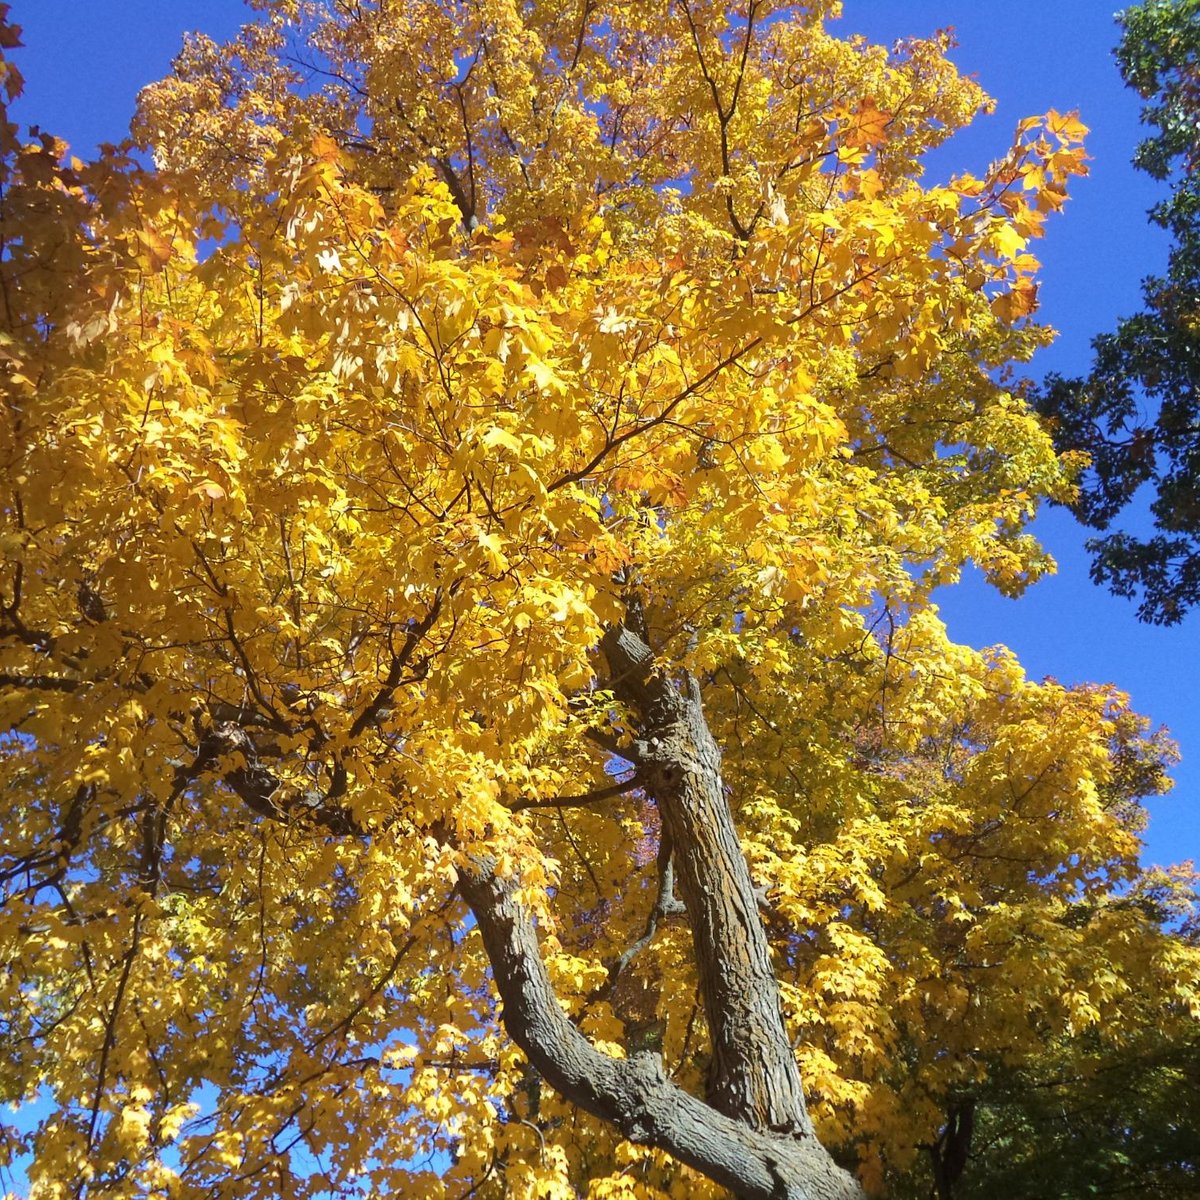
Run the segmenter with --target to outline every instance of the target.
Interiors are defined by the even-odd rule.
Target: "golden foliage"
[[[1085,1027],[1119,1041],[1126,1022],[1172,1020],[1196,1004],[1197,954],[1136,905],[1137,797],[1157,790],[1163,753],[1116,692],[1031,682],[1003,649],[982,654],[950,643],[929,595],[971,561],[1013,593],[1053,565],[1022,530],[1041,497],[1068,493],[1071,475],[1021,400],[996,380],[1040,344],[1029,243],[1083,164],[1078,121],[1056,115],[1023,124],[1011,152],[982,175],[925,185],[920,159],[988,102],[948,61],[945,37],[885,51],[826,31],[835,3],[359,4],[257,0],[260,18],[227,48],[191,38],[170,78],[144,91],[136,131],[156,169],[114,152],[86,165],[4,123],[0,551],[0,784],[4,789],[4,1098],[54,1104],[33,1138],[32,1195],[178,1196],[351,1194],[641,1197],[704,1196],[706,1185],[544,1092],[499,1032],[482,949],[453,893],[456,857],[483,847],[523,882],[559,993],[588,1036],[619,1054],[629,1032],[602,965],[639,936],[654,895],[657,817],[635,788],[565,809],[552,800],[616,787],[623,716],[597,684],[597,640],[635,590],[662,663],[698,676],[776,951],[786,1007],[823,1135],[858,1148],[864,1180],[880,1187],[944,1121],[945,1098]],[[638,962],[640,994],[624,1016],[655,1014],[670,1070],[699,1088],[707,1054],[686,927],[668,920]]]

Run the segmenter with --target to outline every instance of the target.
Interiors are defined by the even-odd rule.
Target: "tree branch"
[[[536,808],[549,808],[582,807],[621,795],[636,789],[639,785],[639,780],[636,774],[629,779],[604,787],[577,794],[543,798],[529,798],[517,800],[507,807],[513,812],[518,812]]]
[[[401,680],[403,673],[419,643],[430,630],[440,614],[443,598],[439,588],[426,615],[419,621],[411,621],[406,629],[404,645],[394,654],[386,677],[377,693],[353,722],[348,735],[351,740],[357,738],[377,717],[390,700]]]
[[[493,860],[473,856],[459,870],[459,888],[476,917],[503,1005],[504,1027],[543,1077],[568,1100],[619,1129],[630,1141],[664,1150],[747,1200],[863,1200],[863,1194],[853,1178],[836,1166],[811,1134],[787,1135],[754,1130],[705,1104],[667,1079],[660,1056],[642,1052],[626,1059],[613,1059],[599,1052],[571,1022],[559,1005],[540,955],[535,927],[528,911],[516,900],[516,881],[498,878]]]
[[[670,838],[665,832],[661,836],[657,859],[657,867],[659,880],[657,897],[648,917],[644,934],[609,965],[609,979],[601,994],[606,994],[612,990],[621,974],[641,951],[647,947],[653,939],[660,923],[668,917],[686,913],[686,907],[674,893],[674,871]]]

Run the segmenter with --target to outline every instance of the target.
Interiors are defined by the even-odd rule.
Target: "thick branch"
[[[540,954],[531,915],[515,900],[516,882],[499,880],[492,861],[475,857],[460,873],[459,888],[475,915],[503,1004],[505,1029],[545,1079],[571,1102],[617,1127],[628,1140],[662,1149],[747,1200],[863,1200],[856,1181],[834,1164],[812,1135],[787,1135],[753,1130],[683,1091],[667,1078],[657,1054],[638,1054],[628,1059],[613,1059],[599,1052],[571,1022],[558,1003]]]
[[[269,819],[283,821],[297,817],[322,827],[334,835],[361,835],[363,831],[349,809],[339,804],[335,798],[315,790],[310,793],[285,796],[278,777],[262,763],[259,747],[245,729],[231,723],[213,724],[202,732],[194,763],[177,771],[177,784],[182,777],[185,782],[217,767],[222,758],[240,755],[244,763],[222,774],[223,782],[252,810]]]
[[[812,1134],[798,1069],[783,1020],[778,986],[751,876],[736,833],[720,772],[720,753],[704,720],[698,683],[688,675],[682,687],[657,668],[650,647],[634,631],[620,626],[606,633],[603,643],[615,694],[641,716],[641,735],[634,744],[646,790],[657,802],[664,829],[672,844],[680,894],[688,912],[705,1011],[714,1051],[709,1097],[721,1111],[762,1129]]]

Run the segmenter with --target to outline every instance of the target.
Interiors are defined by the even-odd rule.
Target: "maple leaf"
[[[860,102],[849,114],[846,119],[846,131],[842,138],[844,144],[853,148],[874,149],[885,144],[889,136],[888,131],[893,119],[893,114],[880,110],[873,99],[867,99]]]

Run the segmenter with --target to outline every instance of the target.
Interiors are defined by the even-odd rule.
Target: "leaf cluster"
[[[716,1056],[699,989],[697,936],[671,889],[684,847],[670,846],[641,738],[653,687],[609,676],[603,639],[623,627],[646,647],[647,676],[693,699],[725,754],[719,794],[740,829],[779,989],[819,1130],[877,1191],[917,1169],[956,1105],[1026,1071],[1048,1047],[1121,1053],[1123,1028],[1178,1027],[1197,997],[1196,949],[1168,931],[1191,900],[1187,878],[1143,896],[1136,858],[1142,799],[1159,791],[1170,751],[1114,690],[1029,681],[1009,654],[953,645],[929,596],[972,562],[1014,594],[1053,566],[1024,529],[1042,498],[1068,494],[1071,471],[1026,405],[1000,381],[1041,343],[1030,245],[1084,166],[1079,120],[1059,113],[1021,123],[1010,151],[982,175],[925,185],[919,160],[986,102],[949,64],[945,36],[887,51],[829,33],[833,4],[359,4],[258,0],[259,17],[227,48],[191,39],[168,79],[144,92],[136,131],[157,164],[147,171],[116,149],[88,165],[0,123],[4,402],[0,415],[0,786],[4,787],[0,1086],[6,1099],[50,1108],[29,1136],[33,1196],[706,1196],[717,1186],[552,1091],[504,1034],[491,961],[463,882],[486,860],[497,894],[537,920],[538,960],[573,1031],[614,1063],[661,1053],[665,1074],[697,1096]]]

